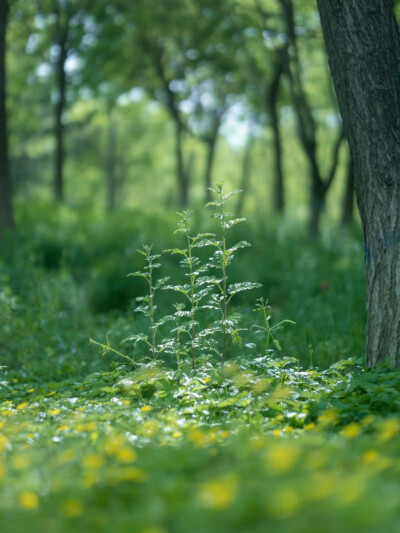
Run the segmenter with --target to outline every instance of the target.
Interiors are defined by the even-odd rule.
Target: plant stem
[[[152,334],[152,352],[153,360],[157,359],[156,358],[156,347],[155,343],[156,339],[156,333],[154,325],[154,297],[153,278],[153,266],[150,258],[149,265],[149,281],[148,279],[149,287],[149,304],[150,318]]]
[[[222,264],[223,286],[223,335],[222,358],[222,364],[224,363],[226,351],[226,329],[227,307],[227,289],[226,248],[226,235],[225,220],[224,201],[221,188],[220,192],[221,208],[221,219],[222,241],[223,248],[222,253]]]
[[[194,324],[195,316],[195,309],[194,292],[195,286],[194,288],[195,281],[193,273],[192,250],[192,245],[191,238],[188,233],[187,237],[188,245],[188,259],[190,280],[191,302],[191,344],[192,366],[193,370],[195,366],[195,348],[194,344],[195,334],[195,322]]]

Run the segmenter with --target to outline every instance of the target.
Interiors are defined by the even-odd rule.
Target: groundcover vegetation
[[[290,237],[269,247],[268,262],[282,268],[270,270],[259,262],[259,240],[247,249],[247,231],[226,208],[222,189],[216,189],[217,200],[210,207],[216,222],[210,231],[194,232],[189,211],[180,215],[177,236],[165,240],[163,233],[169,222],[158,223],[159,234],[148,224],[156,246],[143,248],[147,235],[136,236],[133,226],[122,231],[133,244],[116,251],[112,220],[108,232],[91,225],[87,242],[75,241],[72,221],[62,223],[65,232],[33,232],[27,222],[17,252],[9,249],[0,265],[0,298],[2,361],[0,392],[0,529],[6,532],[119,531],[123,533],[244,532],[400,532],[400,417],[400,374],[384,367],[371,371],[361,365],[363,337],[362,282],[358,240],[349,236],[339,248],[332,240],[315,249],[297,239],[297,258]],[[136,268],[126,268],[122,283],[134,284],[127,311],[115,311],[114,296],[94,300],[95,288],[118,276],[109,273],[111,251]],[[104,248],[98,247],[92,232],[98,231]],[[107,265],[94,271],[92,263]],[[133,269],[134,279],[125,277]]]

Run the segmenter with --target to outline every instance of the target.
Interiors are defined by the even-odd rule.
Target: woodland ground
[[[40,218],[31,207],[20,207],[19,244],[4,248],[0,265],[0,338],[2,373],[0,389],[0,530],[8,533],[77,531],[134,533],[239,532],[400,532],[400,374],[385,368],[369,371],[362,366],[365,322],[362,248],[358,233],[329,232],[319,245],[311,245],[290,222],[265,228],[257,219],[234,229],[233,240],[248,239],[253,247],[240,251],[229,275],[233,281],[261,281],[263,288],[248,292],[236,303],[243,316],[242,343],[230,345],[224,367],[217,358],[202,356],[193,371],[187,360],[178,369],[174,357],[133,366],[89,343],[90,338],[109,344],[122,352],[132,349],[121,341],[146,327],[141,317],[132,312],[134,297],[142,295],[143,285],[125,275],[142,267],[135,250],[150,241],[160,251],[177,244],[173,233],[177,218],[118,213],[108,218],[40,207]],[[297,322],[276,333],[283,350],[265,348],[265,339],[250,328],[259,320],[253,304],[261,296],[270,299],[272,324],[286,318]],[[167,275],[179,276],[179,262],[163,254],[162,261]],[[159,305],[171,306],[171,295],[163,294]]]

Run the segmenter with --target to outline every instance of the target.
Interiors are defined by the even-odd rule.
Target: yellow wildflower
[[[116,454],[124,444],[125,440],[123,437],[118,435],[119,436],[112,436],[106,440],[105,445],[105,450],[107,454],[112,455]]]
[[[203,446],[207,443],[207,439],[206,436],[202,430],[198,428],[191,428],[188,433],[188,439],[194,444],[199,447]]]
[[[149,412],[152,408],[152,406],[150,405],[146,405],[142,407],[141,410],[143,412]]]
[[[17,406],[17,410],[21,410],[25,408],[29,405],[28,402],[23,402],[18,405]]]
[[[281,444],[277,445],[273,445],[267,450],[266,457],[268,468],[271,471],[275,473],[282,473],[291,470],[297,461],[299,455],[299,451],[292,445],[286,444]]]
[[[159,428],[159,423],[155,420],[150,420],[145,423],[140,431],[141,434],[147,437],[151,437],[157,432]]]
[[[201,486],[199,494],[199,502],[205,507],[216,510],[219,510],[227,508],[231,505],[237,495],[239,484],[239,477],[235,474],[228,474],[223,477],[206,482]]]
[[[37,495],[33,492],[29,491],[24,491],[19,494],[18,500],[20,505],[20,506],[26,509],[36,509],[39,505],[39,499]]]
[[[338,414],[336,410],[334,409],[326,409],[318,418],[318,423],[324,426],[334,425],[336,422],[338,418]]]
[[[36,390],[33,388],[30,389],[26,392],[31,393],[32,393]]]
[[[105,462],[104,457],[98,454],[91,454],[93,455],[88,455],[82,459],[82,463],[85,468],[93,469],[97,469],[103,466]]]
[[[172,437],[177,439],[181,437],[182,436],[182,432],[180,431],[175,431],[172,435]]]
[[[365,464],[369,465],[374,463],[378,460],[379,456],[378,452],[377,451],[373,449],[368,449],[364,454],[362,460]]]
[[[130,463],[134,462],[137,458],[137,454],[133,449],[129,448],[121,448],[116,454],[116,458],[122,463]]]
[[[146,473],[142,470],[132,466],[121,468],[113,469],[112,474],[112,480],[115,482],[130,481],[139,482],[143,482],[146,478]]]
[[[344,436],[345,438],[352,439],[356,437],[360,434],[361,430],[361,425],[357,423],[351,423],[345,426],[344,426],[342,430],[340,431],[340,435]]]
[[[378,439],[381,442],[385,442],[390,440],[398,434],[400,427],[399,420],[395,419],[389,419],[384,421],[381,425],[380,429],[380,433]]]

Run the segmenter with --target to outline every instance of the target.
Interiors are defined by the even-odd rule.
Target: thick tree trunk
[[[8,139],[6,101],[6,35],[8,11],[8,4],[7,0],[1,0],[0,3],[0,240],[6,231],[11,231],[15,229],[12,199],[12,192],[9,169]]]
[[[56,67],[57,98],[54,111],[55,158],[54,179],[54,194],[56,201],[62,202],[64,199],[64,178],[63,174],[64,164],[64,127],[63,118],[66,100],[66,81],[65,64],[67,56],[66,44],[67,30],[61,30],[58,41],[59,51],[59,56],[57,60]]]
[[[352,162],[349,156],[348,164],[346,180],[345,190],[343,198],[342,214],[341,219],[342,226],[349,226],[352,224],[354,216],[354,171]]]
[[[372,367],[387,360],[394,366],[400,368],[400,42],[400,35],[394,12],[392,0],[369,2],[361,0],[317,0],[336,92],[354,167],[356,196],[362,221],[365,245],[367,322],[367,339],[366,348],[367,364]]]
[[[276,53],[274,68],[274,74],[272,80],[267,89],[266,100],[267,109],[271,122],[273,136],[274,172],[274,209],[279,213],[283,213],[285,204],[284,187],[284,180],[282,160],[282,147],[278,105],[278,97],[280,81],[285,69],[285,57],[286,51],[280,50]]]

